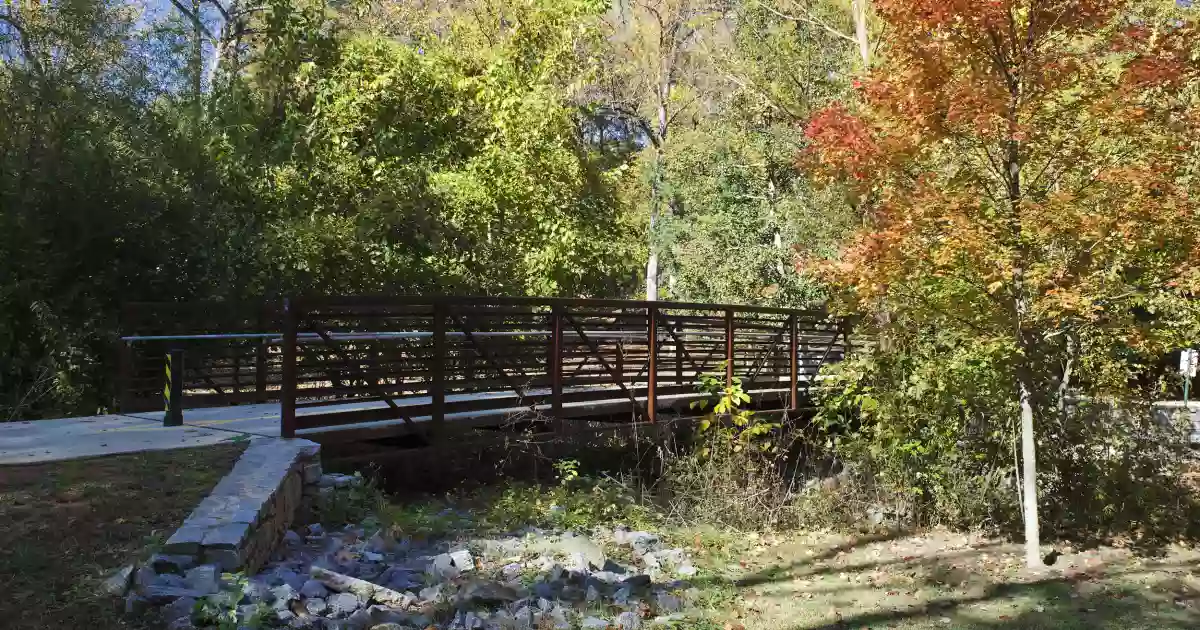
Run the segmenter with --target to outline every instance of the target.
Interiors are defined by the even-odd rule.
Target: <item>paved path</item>
[[[46,420],[0,423],[0,464],[23,464],[146,451],[175,449],[214,444],[238,438],[242,433],[195,426],[163,427],[160,412],[155,420],[128,416],[112,415]]]

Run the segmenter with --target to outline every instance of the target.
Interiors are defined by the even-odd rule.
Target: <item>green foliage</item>
[[[669,149],[666,168],[669,193],[676,201],[677,212],[663,219],[661,237],[667,245],[665,265],[674,282],[671,295],[684,299],[720,303],[751,303],[795,306],[816,304],[824,300],[823,289],[810,278],[794,273],[794,260],[797,254],[828,256],[836,254],[836,245],[850,227],[850,208],[828,191],[813,191],[791,166],[796,148],[794,130],[784,122],[748,126],[720,118],[707,125],[678,135]]]
[[[560,460],[554,463],[558,476],[558,484],[551,487],[526,486],[508,487],[488,505],[482,515],[482,521],[503,530],[510,530],[529,525],[586,531],[598,526],[609,526],[616,521],[636,527],[653,522],[653,512],[637,501],[627,485],[612,477],[582,475],[577,460]]]
[[[387,504],[382,508],[381,520],[394,531],[407,535],[432,537],[447,533],[469,531],[481,535],[491,535],[509,532],[530,526],[588,531],[597,526],[611,526],[615,521],[634,527],[647,527],[658,521],[653,507],[641,502],[631,489],[630,485],[612,477],[587,475],[581,472],[579,461],[561,460],[554,463],[558,474],[558,483],[548,486],[510,482],[499,488],[487,488],[439,500]]]
[[[356,482],[344,488],[329,489],[319,495],[314,508],[317,521],[330,526],[338,526],[348,524],[369,524],[378,518],[379,511],[385,504],[385,496],[373,478],[364,478],[360,473],[356,473]]]
[[[1018,435],[1008,348],[968,342],[952,329],[924,328],[910,337],[892,336],[888,350],[856,357],[828,369],[820,393],[821,410],[815,420],[827,449],[845,464],[850,478],[827,499],[844,505],[852,501],[862,509],[842,513],[841,526],[852,525],[869,508],[880,505],[905,523],[1016,531],[1020,526],[1016,457]],[[1187,428],[1153,413],[1146,401],[1121,403],[1078,396],[1057,405],[1042,405],[1036,421],[1040,491],[1050,499],[1041,508],[1042,523],[1058,537],[1096,542],[1126,535],[1149,547],[1180,536],[1192,537],[1199,533],[1190,524],[1198,506],[1181,480],[1187,458]]]
[[[720,449],[727,448],[736,453],[745,448],[755,448],[764,452],[776,452],[777,446],[771,441],[772,433],[782,426],[778,423],[768,422],[758,419],[752,410],[741,408],[752,399],[743,389],[741,377],[735,376],[726,383],[724,373],[706,373],[701,375],[696,389],[709,397],[690,402],[691,409],[705,410],[712,406],[712,411],[700,419],[697,426],[697,434],[703,444],[698,451],[698,456],[702,458],[713,456],[714,441]]]

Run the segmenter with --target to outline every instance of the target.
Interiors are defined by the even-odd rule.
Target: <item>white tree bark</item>
[[[1028,567],[1035,568],[1042,566],[1043,562],[1040,550],[1040,530],[1038,516],[1036,449],[1034,434],[1034,417],[1031,399],[1031,393],[1025,381],[1021,378],[1020,387],[1020,414],[1021,422],[1023,487],[1024,503],[1024,525],[1026,562]]]
[[[852,11],[855,24],[855,37],[864,68],[870,67],[870,54],[869,33],[867,23],[867,4],[868,0],[852,0]]]

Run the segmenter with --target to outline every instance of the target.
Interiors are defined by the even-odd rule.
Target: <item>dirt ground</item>
[[[1200,550],[1171,546],[1159,557],[1139,557],[1126,549],[1107,547],[1085,550],[1062,548],[1053,566],[1035,572],[1024,569],[1022,546],[977,535],[935,531],[920,535],[877,535],[853,537],[819,533],[774,537],[748,536],[708,548],[704,589],[728,592],[727,629],[796,630],[860,628],[927,628],[1164,629],[1200,628]]]
[[[229,445],[23,466],[0,466],[0,627],[13,630],[63,628],[105,630],[131,627],[130,622],[119,618],[116,600],[99,595],[96,588],[106,573],[147,553],[163,542],[234,463],[245,445]]]

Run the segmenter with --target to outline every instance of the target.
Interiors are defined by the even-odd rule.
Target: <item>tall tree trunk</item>
[[[649,301],[656,301],[658,294],[658,253],[656,241],[656,230],[658,218],[658,201],[656,200],[652,203],[649,224],[649,252],[646,273],[646,295],[645,299]],[[657,184],[653,187],[657,190]]]
[[[868,0],[852,0],[852,11],[855,24],[855,39],[857,40],[860,56],[862,60],[864,68],[870,67],[870,55],[869,34],[867,26],[867,4]]]
[[[658,273],[659,262],[657,238],[657,228],[662,201],[662,184],[665,166],[665,146],[669,123],[667,112],[667,105],[671,88],[669,79],[663,78],[660,83],[657,116],[654,167],[651,195],[651,204],[648,236],[649,240],[649,252],[646,277],[646,300],[653,301],[658,299]]]
[[[201,16],[201,0],[192,0],[192,11],[193,35],[191,57],[189,65],[192,93],[197,121],[199,118],[200,106],[202,94],[203,60],[203,26]]]
[[[1021,240],[1022,188],[1020,170],[1020,142],[1014,138],[1017,128],[1017,104],[1019,100],[1019,85],[1014,78],[1010,83],[1010,103],[1008,116],[1010,135],[1006,145],[1005,161],[1012,244],[1016,253],[1012,274],[1015,339],[1019,354],[1019,363],[1016,370],[1021,423],[1025,546],[1027,567],[1034,568],[1042,565],[1038,511],[1036,456],[1031,360],[1035,351],[1026,322],[1029,310],[1028,291],[1024,281],[1025,261]]]

